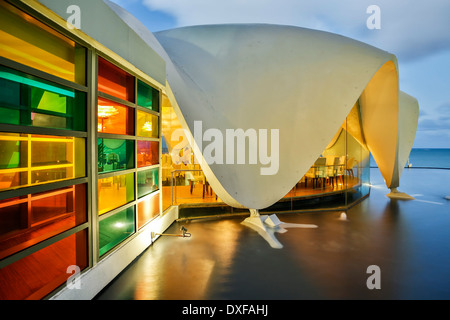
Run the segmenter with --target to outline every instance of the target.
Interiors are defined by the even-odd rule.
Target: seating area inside
[[[300,197],[305,197],[343,191],[358,187],[361,183],[360,177],[360,169],[358,161],[353,158],[346,158],[346,156],[329,156],[319,157],[304,176],[297,183],[285,196],[285,198]],[[195,163],[193,153],[190,156],[191,161],[183,162],[176,164],[172,161],[170,154],[162,154],[163,174],[162,174],[164,201],[163,206],[168,207],[171,205],[209,203],[221,203],[222,201],[214,192],[208,182],[199,164]]]
[[[346,176],[353,179],[355,176],[354,170],[356,166],[357,176],[359,175],[359,169],[357,161],[353,158],[346,159],[346,156],[328,156],[326,157],[321,157],[316,160],[314,164],[300,181],[300,183],[304,183],[306,189],[308,186],[308,181],[310,181],[312,189],[320,188],[324,189],[327,184],[333,188],[337,188],[341,185],[345,185],[344,178]]]
[[[311,166],[304,175],[280,201],[282,202],[289,198],[293,200],[301,200],[311,198],[345,193],[345,201],[360,198],[368,194],[368,189],[370,161],[370,154],[366,145],[360,122],[360,108],[358,100],[337,132],[315,161],[311,161]],[[163,196],[163,211],[173,205],[190,205],[199,207],[202,203],[208,206],[215,203],[223,204],[222,200],[216,195],[205,176],[201,167],[195,156],[188,139],[168,98],[163,94],[162,111],[162,119],[165,124],[162,128],[161,181]]]

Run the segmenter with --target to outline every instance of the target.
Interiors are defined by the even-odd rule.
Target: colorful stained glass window
[[[134,122],[133,109],[119,103],[114,102],[103,98],[98,98],[98,132],[105,133],[127,135],[134,135]]]
[[[87,221],[86,194],[86,184],[78,185],[52,191],[13,198],[0,201],[0,259],[15,253],[37,243],[83,223]]]
[[[65,284],[70,276],[67,269],[71,266],[77,266],[80,271],[86,268],[88,264],[87,253],[87,228],[77,233],[67,237],[26,257],[0,269],[0,300],[8,300],[41,299],[63,284]]]
[[[155,165],[159,163],[159,141],[153,141],[137,140],[137,164],[138,168],[148,166]]]
[[[138,109],[137,113],[136,130],[136,135],[142,137],[158,138],[159,136],[159,118],[156,116],[146,112],[140,111]]]
[[[159,91],[148,85],[140,80],[138,80],[137,83],[137,104],[140,106],[154,111],[159,112]]]
[[[135,232],[134,206],[133,206],[126,209],[116,213],[110,217],[104,219],[99,222],[99,255],[101,256],[107,252],[127,238]]]
[[[99,91],[110,95],[120,99],[135,103],[135,78],[126,72],[103,58],[99,57],[98,62],[98,89]]]
[[[45,25],[29,15],[2,1],[0,3],[0,19],[1,23],[0,36],[0,55],[9,59],[67,80],[84,85],[85,81],[86,50],[71,40]]]
[[[138,185],[138,196],[139,198],[151,193],[159,189],[159,168],[154,168],[148,170],[140,171],[137,173]]]
[[[50,136],[8,133],[0,133],[0,190],[23,186],[45,183],[62,180],[84,177],[86,173],[85,166],[85,138]]]
[[[159,194],[155,194],[144,198],[138,203],[138,215],[137,219],[138,223],[138,229],[140,229],[148,222],[158,215],[159,215],[160,211],[160,203],[159,198],[160,200]]]
[[[98,141],[98,173],[116,171],[134,168],[134,153],[135,155],[134,141],[130,140],[113,139],[109,139],[100,138]]]
[[[82,92],[59,85],[0,65],[0,123],[72,130],[82,131],[86,130],[86,94]]]
[[[100,178],[98,182],[98,210],[100,215],[119,207],[131,201],[135,200],[135,196],[134,192],[135,190],[134,173],[127,173],[129,174],[115,176],[104,178]]]

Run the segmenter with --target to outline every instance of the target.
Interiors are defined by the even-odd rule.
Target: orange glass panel
[[[83,184],[70,187],[37,194],[23,196],[5,200],[0,202],[0,259],[8,256],[35,244],[83,223],[87,221],[86,194],[86,185]]]
[[[99,57],[98,62],[98,91],[108,94],[126,101],[135,102],[135,78],[121,69],[116,66],[103,58]]]
[[[0,55],[9,59],[51,74],[70,81],[85,85],[85,70],[86,52],[85,48],[79,47],[76,43],[53,30],[29,15],[2,1],[0,3],[0,19],[1,23],[0,32]]]
[[[1,269],[0,270],[0,300],[35,300],[43,298],[61,285],[65,283],[72,274],[67,272],[69,266],[77,266],[82,270],[87,267],[87,231],[85,229],[36,252]]]
[[[159,118],[156,116],[146,112],[137,110],[136,135],[142,137],[158,138],[159,136]]]
[[[100,215],[119,207],[135,199],[135,190],[134,173],[128,173],[130,174],[116,176],[105,178],[99,179],[98,184],[98,205],[99,215]]]
[[[137,141],[137,164],[139,168],[141,167],[154,165],[159,163],[159,142],[155,141]]]
[[[122,104],[111,101],[103,98],[98,98],[98,132],[115,134],[130,135],[134,135],[134,122],[133,109],[126,106]]]
[[[142,228],[145,224],[158,215],[159,215],[160,211],[160,200],[159,202],[160,197],[159,193],[152,196],[147,197],[143,199],[138,204],[138,229]]]

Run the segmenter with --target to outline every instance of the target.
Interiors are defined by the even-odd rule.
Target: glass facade
[[[72,82],[84,85],[86,77],[85,73],[86,61],[86,49],[78,44],[45,25],[29,15],[2,1],[0,4],[0,21],[2,21],[0,32],[1,45],[0,48],[0,56]]]
[[[138,229],[140,229],[155,217],[159,214],[160,208],[160,203],[159,198],[161,198],[157,195],[151,195],[141,199],[138,203],[138,220],[137,218],[138,225]]]
[[[86,184],[78,185],[42,193],[28,195],[7,199],[0,202],[0,259],[4,258],[60,233],[70,229],[83,223],[87,222],[86,197]]]
[[[137,96],[137,102],[138,106],[140,106],[156,112],[159,112],[159,94],[158,90],[157,90],[143,82],[139,80],[138,79]]]
[[[145,112],[138,110],[137,113],[136,132],[137,130],[136,135],[140,137],[157,138],[158,138],[159,132],[159,120],[157,116],[153,114]]]
[[[100,178],[98,182],[98,210],[100,215],[117,208],[134,200],[135,200],[134,172],[128,174],[108,177],[106,178]]]
[[[142,167],[155,165],[159,163],[159,141],[137,140],[137,165],[140,169]]]
[[[85,229],[69,236],[31,254],[7,266],[0,269],[0,296],[0,300],[8,300],[41,299],[67,281],[69,275],[67,272],[69,266],[77,266],[80,270],[84,270],[88,266],[87,247],[87,230]]]
[[[155,169],[143,170],[145,171],[140,171],[137,173],[138,181],[137,183],[138,189],[137,188],[138,193],[138,197],[140,198],[157,190],[159,190],[159,168],[153,168]]]
[[[98,202],[100,249],[99,253],[101,257],[126,239],[133,235],[138,228],[135,224],[136,207],[141,205],[136,203],[137,199],[159,190],[159,157],[159,118],[156,112],[159,106],[159,91],[102,58],[98,58],[99,69],[98,86],[100,96],[98,100],[98,171],[99,175],[98,186]],[[150,212],[142,212],[142,208],[138,209],[139,215],[154,217],[159,214],[159,208],[146,206],[145,210],[154,210]],[[119,175],[109,173],[126,169],[127,173]],[[114,101],[104,98],[108,96],[114,96]],[[135,105],[135,88],[137,88],[137,100]],[[139,110],[138,107],[145,107],[148,111]],[[151,167],[146,170],[136,170],[143,167]],[[160,194],[156,193],[155,197],[159,200]],[[124,137],[117,140],[117,135]],[[109,138],[113,133],[115,138]]]
[[[131,75],[126,72],[105,59],[99,56],[98,63],[98,88],[100,92],[113,96],[122,100],[128,101],[134,103],[135,101],[135,78]]]
[[[127,238],[135,232],[135,228],[134,215],[135,217],[134,207],[130,207],[117,213],[112,216],[102,220],[99,223],[99,252],[100,256],[104,255],[104,254]]]
[[[0,66],[0,122],[7,124],[63,129],[82,131],[86,129],[86,94],[82,92],[35,77],[23,73],[6,67]]]
[[[83,47],[74,33],[69,37],[3,0],[0,5],[0,247],[0,299],[43,299],[67,282],[72,273],[67,270],[73,267],[82,272],[94,266],[120,244],[136,236],[139,228],[160,215],[159,167],[160,149],[159,116],[160,91],[150,86],[152,79],[142,79],[111,62],[110,57],[100,57],[97,50]]]
[[[82,177],[85,177],[85,139],[81,138],[69,137],[49,136],[12,133],[0,133],[0,190],[45,183]]]
[[[221,199],[215,195],[206,178],[196,158],[173,108],[167,96],[163,94],[162,101],[162,111],[161,115],[164,125],[162,128],[162,158],[161,162],[163,199],[163,210],[164,210],[175,204],[194,203],[209,203],[213,202],[222,203]]]
[[[103,98],[98,98],[98,132],[102,133],[106,133],[124,135],[134,135],[134,122],[133,109],[122,104]]]
[[[113,139],[99,138],[98,141],[98,172],[107,172],[124,170],[128,169],[132,169],[134,166],[134,157],[135,153],[134,146],[134,141],[130,140]]]

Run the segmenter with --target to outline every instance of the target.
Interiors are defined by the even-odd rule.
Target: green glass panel
[[[99,223],[99,253],[101,257],[104,254],[120,243],[128,237],[135,232],[135,218],[134,220],[135,212],[134,207],[130,207],[117,213],[112,216],[102,220]]]
[[[135,152],[134,147],[134,141],[130,140],[110,139],[104,139],[100,138],[98,141],[98,172],[107,172],[123,170],[130,169],[134,168],[134,156]]]
[[[0,123],[21,125],[82,131],[86,131],[86,94],[82,92],[59,85],[6,67],[0,66]]]
[[[139,106],[158,112],[159,112],[159,91],[139,80],[138,81],[137,98],[137,102]]]
[[[27,142],[19,141],[0,141],[0,169],[9,169],[13,168],[26,167],[27,163],[27,155],[26,157],[27,149]]]
[[[137,172],[138,186],[138,196],[139,198],[146,195],[151,193],[159,189],[159,169],[157,168],[156,168],[148,170]]]

